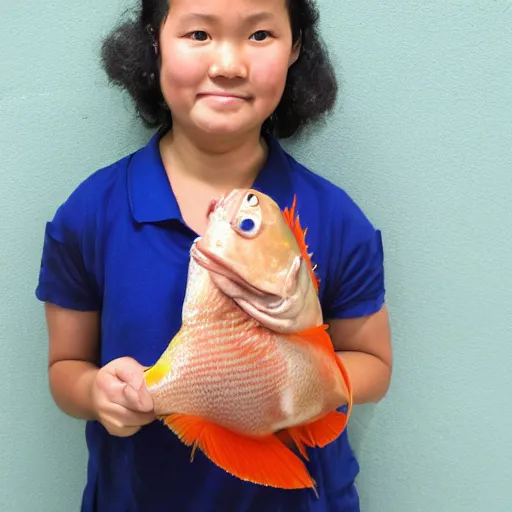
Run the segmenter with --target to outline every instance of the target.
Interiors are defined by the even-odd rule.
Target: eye
[[[186,35],[189,37],[194,40],[203,42],[207,40],[208,36],[208,35],[205,31],[197,30],[199,31],[194,31]]]
[[[259,203],[259,201],[256,195],[249,193],[246,198],[246,201],[250,207],[256,207]]]
[[[234,226],[235,231],[245,238],[253,238],[257,236],[260,230],[261,226],[261,221],[258,217],[254,217],[249,215],[246,215],[239,217]]]
[[[243,218],[239,224],[239,228],[244,232],[249,233],[255,228],[255,223],[253,219],[249,218]]]
[[[268,38],[269,34],[267,31],[264,30],[260,30],[256,32],[250,37],[254,38],[254,40],[259,41],[263,41]]]

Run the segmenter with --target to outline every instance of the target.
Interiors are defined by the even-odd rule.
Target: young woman
[[[59,407],[70,416],[87,420],[88,476],[82,504],[83,512],[132,511],[227,512],[294,511],[350,512],[360,510],[354,481],[359,469],[345,434],[322,450],[311,450],[308,468],[317,483],[318,499],[312,491],[287,491],[254,485],[238,480],[212,464],[198,451],[192,464],[189,449],[154,417],[150,398],[143,383],[143,369],[156,361],[180,326],[190,245],[204,231],[209,200],[234,188],[256,188],[273,197],[282,208],[290,205],[296,193],[302,226],[308,226],[308,242],[321,283],[320,298],[333,343],[350,374],[356,403],[377,402],[387,393],[391,374],[391,349],[387,310],[384,304],[383,250],[380,234],[343,190],[305,168],[282,149],[277,139],[295,134],[333,108],[337,90],[334,74],[317,32],[317,12],[312,0],[143,0],[136,19],[119,25],[104,42],[103,61],[110,80],[129,91],[142,119],[159,130],[142,149],[96,172],[77,187],[47,225],[37,297],[45,303],[49,333],[49,376],[52,394]]]

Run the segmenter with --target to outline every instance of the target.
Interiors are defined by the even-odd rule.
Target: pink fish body
[[[314,487],[314,482],[303,463],[290,447],[291,442],[306,459],[306,446],[324,446],[339,436],[346,426],[352,405],[351,387],[347,373],[335,353],[323,323],[317,292],[318,286],[304,240],[305,234],[292,211],[281,212],[276,203],[267,196],[253,190],[235,190],[223,200],[212,203],[207,231],[192,247],[187,289],[183,309],[182,326],[159,359],[146,373],[146,383],[154,401],[155,412],[184,443],[200,449],[216,464],[239,478],[260,484],[283,488]],[[346,414],[335,410],[345,403],[349,406]]]

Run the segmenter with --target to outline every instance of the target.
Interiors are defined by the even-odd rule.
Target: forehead
[[[233,14],[245,16],[262,12],[271,14],[275,16],[283,15],[287,15],[287,0],[171,0],[169,14],[171,15],[183,15],[193,13],[217,16],[224,18],[231,13]]]

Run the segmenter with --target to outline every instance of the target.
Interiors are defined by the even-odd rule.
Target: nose
[[[247,78],[247,67],[241,49],[234,45],[229,43],[225,43],[220,45],[215,53],[214,57],[209,69],[209,74],[210,78]]]

